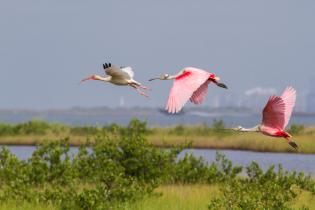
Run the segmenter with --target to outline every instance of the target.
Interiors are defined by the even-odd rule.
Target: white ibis
[[[111,63],[106,63],[102,65],[107,75],[108,76],[104,77],[97,75],[92,75],[88,77],[81,80],[81,82],[83,82],[89,80],[97,80],[110,83],[121,86],[130,86],[134,88],[138,93],[146,97],[148,97],[148,96],[145,92],[141,91],[141,89],[145,90],[149,90],[149,88],[145,86],[133,79],[134,75],[134,73],[131,67],[121,67],[119,68],[115,66],[111,65]]]

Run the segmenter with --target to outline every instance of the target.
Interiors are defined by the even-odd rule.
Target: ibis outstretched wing
[[[131,67],[129,66],[127,67],[125,67],[121,68],[121,70],[127,73],[130,77],[131,78],[135,77],[134,76],[134,73]]]
[[[119,68],[115,66],[111,65],[111,63],[107,63],[103,64],[103,66],[104,69],[106,74],[113,77],[113,78],[117,78],[130,79],[132,78],[128,73]]]

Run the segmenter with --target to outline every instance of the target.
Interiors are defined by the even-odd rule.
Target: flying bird
[[[105,63],[104,65],[103,63],[103,68],[107,76],[103,77],[98,75],[92,75],[88,77],[81,80],[81,82],[83,82],[89,80],[97,80],[110,83],[121,86],[130,86],[132,87],[141,95],[148,97],[146,93],[141,90],[141,89],[145,90],[149,90],[149,88],[145,86],[133,79],[134,75],[134,73],[131,67],[118,67],[114,66],[110,63]]]
[[[232,128],[232,130],[244,132],[259,132],[265,135],[276,137],[281,137],[285,138],[288,142],[294,149],[298,149],[298,145],[293,141],[291,139],[291,135],[285,131],[285,127],[288,125],[293,109],[295,105],[296,97],[296,90],[291,87],[287,87],[281,96],[273,96],[275,95],[270,96],[268,101],[263,110],[262,115],[262,123],[252,128],[244,128],[240,126],[236,127],[237,128]]]
[[[171,89],[165,109],[170,113],[178,113],[189,99],[193,104],[200,104],[203,102],[208,91],[208,84],[212,82],[218,86],[222,88],[228,88],[225,84],[217,82],[221,79],[214,74],[197,68],[191,67],[186,67],[177,74],[173,75],[164,74],[159,77],[153,78],[148,81],[151,81],[156,79],[163,80],[174,80],[173,85]]]

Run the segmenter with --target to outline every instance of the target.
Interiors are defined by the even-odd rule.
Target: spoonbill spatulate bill
[[[270,96],[269,100],[263,110],[262,115],[262,123],[252,128],[244,128],[240,126],[231,129],[236,131],[247,132],[259,132],[265,135],[276,137],[284,137],[293,148],[298,149],[298,145],[293,141],[291,139],[292,136],[287,132],[286,133],[285,129],[289,122],[293,109],[295,105],[296,97],[296,90],[291,87],[287,87],[281,96]]]
[[[164,74],[159,77],[153,78],[148,81],[151,81],[156,79],[163,80],[174,80],[173,85],[171,89],[165,109],[170,113],[178,113],[189,99],[193,104],[201,104],[204,100],[207,94],[208,90],[208,84],[212,82],[219,87],[228,89],[226,85],[218,82],[221,79],[214,74],[197,68],[191,67],[186,67],[177,74],[173,75]]]
[[[111,83],[115,85],[122,86],[130,86],[132,87],[141,95],[148,97],[146,93],[141,90],[148,90],[149,88],[145,86],[133,79],[134,75],[134,73],[131,67],[118,67],[114,66],[110,63],[105,63],[104,65],[103,63],[103,68],[107,76],[103,77],[98,75],[92,75],[88,77],[81,80],[81,82],[83,82],[89,80],[97,80]]]

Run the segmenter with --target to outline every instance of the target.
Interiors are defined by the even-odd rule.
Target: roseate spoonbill
[[[149,88],[136,81],[133,79],[134,75],[134,73],[131,67],[121,67],[119,68],[115,66],[111,65],[111,63],[105,63],[104,65],[103,63],[103,68],[108,76],[107,77],[103,77],[98,75],[92,75],[86,78],[81,80],[81,82],[83,82],[89,80],[97,80],[105,82],[109,82],[116,85],[122,86],[126,86],[128,85],[132,87],[140,94],[146,97],[148,97],[144,92],[139,89],[148,90]]]
[[[296,90],[291,87],[287,87],[281,96],[270,96],[269,100],[263,110],[262,115],[262,123],[252,128],[244,128],[240,126],[236,128],[231,128],[236,131],[247,132],[259,132],[265,135],[276,137],[282,137],[289,141],[288,142],[293,148],[298,149],[298,145],[289,138],[293,137],[288,133],[284,131],[286,126],[287,126],[292,113],[293,108],[295,104],[296,98]]]
[[[159,77],[153,78],[148,81],[151,81],[156,79],[163,80],[174,80],[168,99],[167,104],[165,109],[170,113],[175,113],[179,112],[188,100],[195,104],[200,104],[203,102],[208,91],[208,84],[212,82],[218,86],[222,88],[228,88],[225,84],[217,82],[221,79],[214,74],[197,68],[191,67],[186,67],[177,74],[173,75],[164,74]]]

